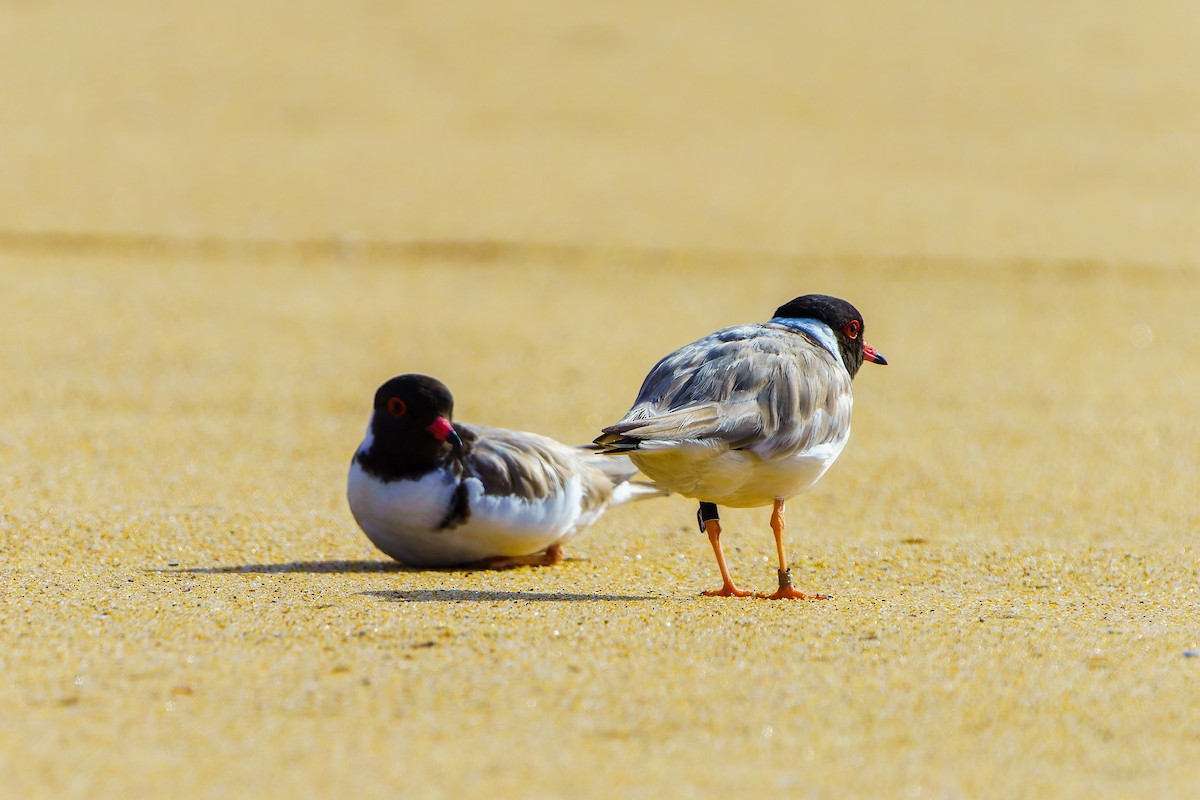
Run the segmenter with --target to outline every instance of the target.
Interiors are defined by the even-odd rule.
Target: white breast
[[[433,530],[445,519],[458,482],[446,471],[434,472],[418,480],[400,480],[385,483],[365,472],[355,459],[351,465],[348,478],[347,496],[351,512],[362,530],[381,551],[401,561],[406,561],[416,537]]]

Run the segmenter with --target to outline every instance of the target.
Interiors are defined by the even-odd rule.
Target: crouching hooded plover
[[[366,436],[353,457],[349,472],[347,495],[353,518],[378,549],[397,560],[415,566],[468,566],[498,568],[526,565],[551,565],[561,560],[563,544],[598,519],[607,507],[632,499],[664,494],[650,485],[629,480],[637,471],[627,459],[614,460],[596,453],[591,446],[572,447],[537,434],[452,422],[453,398],[445,384],[425,375],[407,374],[390,379],[377,390]]]

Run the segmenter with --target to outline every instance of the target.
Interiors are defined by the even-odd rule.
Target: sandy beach
[[[12,3],[0,8],[0,66],[9,78],[0,111],[0,354],[5,394],[0,429],[0,777],[13,797],[964,797],[1192,797],[1200,786],[1200,503],[1197,499],[1200,380],[1200,99],[1197,12],[1187,3],[1014,3],[993,9],[859,2],[812,10],[778,4],[616,5],[567,13],[551,2],[435,7],[253,3],[193,10],[130,0],[110,5]],[[722,326],[767,319],[780,303],[810,291],[850,298],[889,365],[859,373],[851,444],[815,490],[789,502],[789,550],[798,587],[833,595],[816,603],[706,598],[717,569],[685,497],[614,508],[550,569],[416,570],[374,551],[346,509],[345,474],[380,382],[403,371],[437,375],[455,392],[457,418],[585,442],[626,411],[646,370],[664,353]],[[769,509],[724,512],[730,570],[749,589],[775,588]]]

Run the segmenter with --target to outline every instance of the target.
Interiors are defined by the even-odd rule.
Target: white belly
[[[662,489],[703,501],[730,507],[754,507],[770,505],[777,499],[784,499],[801,493],[812,487],[835,461],[845,444],[844,440],[808,450],[792,456],[767,460],[748,450],[732,450],[718,451],[704,446],[684,446],[641,454],[636,452],[629,453],[634,463]]]
[[[360,527],[378,549],[401,562],[417,566],[451,566],[493,557],[531,555],[563,542],[592,522],[599,513],[581,514],[582,487],[577,476],[568,481],[565,491],[546,499],[529,501],[513,496],[485,496],[481,482],[473,478],[466,479],[470,512],[468,519],[452,527],[438,529],[451,505],[458,481],[447,472],[436,472],[419,480],[383,483],[366,474],[355,461],[350,468],[347,493],[350,509]]]

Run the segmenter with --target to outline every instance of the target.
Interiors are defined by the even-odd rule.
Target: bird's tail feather
[[[661,489],[649,481],[636,481],[630,480],[615,486],[610,505],[618,505],[626,502],[651,498],[668,496],[670,492]]]
[[[651,482],[642,480],[632,480],[639,470],[628,457],[608,455],[603,452],[594,444],[580,446],[579,449],[595,453],[586,457],[587,461],[602,471],[611,481],[614,487],[611,503],[618,504],[629,501],[670,495]]]

